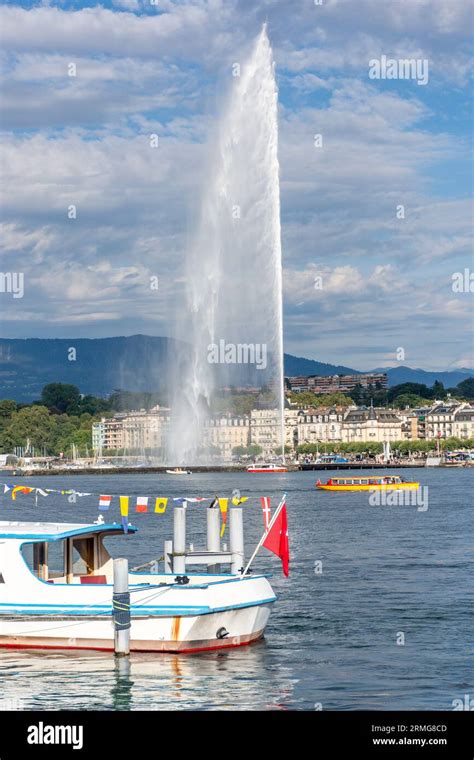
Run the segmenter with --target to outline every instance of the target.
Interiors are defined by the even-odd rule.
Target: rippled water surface
[[[371,506],[367,493],[334,494],[315,491],[316,472],[259,475],[219,473],[178,477],[165,475],[79,476],[23,479],[30,485],[117,494],[167,496],[229,495],[234,487],[253,498],[244,506],[246,553],[249,557],[262,531],[262,515],[257,496],[270,495],[274,505],[282,491],[287,491],[291,557],[290,579],[282,577],[278,560],[263,549],[254,566],[274,573],[271,582],[280,599],[274,605],[264,642],[227,652],[190,655],[134,654],[126,661],[116,661],[113,655],[98,653],[45,653],[0,651],[0,672],[3,708],[14,704],[27,709],[319,709],[452,709],[452,700],[474,693],[472,653],[473,631],[473,522],[472,489],[474,470],[433,468],[399,471],[404,477],[417,479],[428,488],[428,510],[411,506]],[[151,513],[132,516],[140,531],[135,536],[111,538],[107,544],[114,556],[128,556],[132,566],[162,555],[163,540],[172,536],[172,509],[163,516]],[[65,497],[51,496],[35,505],[31,496],[21,496],[13,503],[3,496],[2,519],[86,521],[97,517],[97,499],[84,498],[72,505]],[[205,519],[203,504],[188,507],[188,542],[204,547]],[[117,504],[107,516],[119,520]]]

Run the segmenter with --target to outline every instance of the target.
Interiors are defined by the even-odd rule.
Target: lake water
[[[246,552],[248,557],[262,533],[263,521],[258,495],[270,496],[275,507],[282,492],[287,491],[291,560],[290,579],[282,577],[279,560],[263,549],[255,563],[255,570],[274,572],[271,582],[278,596],[263,642],[226,652],[190,655],[134,654],[126,661],[116,661],[113,655],[101,653],[21,652],[0,650],[1,707],[17,706],[27,709],[221,709],[452,710],[452,700],[474,695],[473,643],[473,516],[472,491],[474,469],[422,468],[395,472],[428,488],[428,509],[414,505],[372,506],[366,493],[337,494],[315,491],[315,479],[336,473],[305,472],[261,475],[222,473],[179,477],[167,475],[120,475],[52,477],[15,479],[15,483],[135,496],[229,496],[234,487],[253,498],[244,505]],[[35,506],[33,497],[20,495],[15,503],[6,494],[2,499],[2,519],[85,521],[98,518],[97,498],[85,497],[72,505],[65,496],[50,495]],[[111,538],[107,544],[115,556],[128,556],[132,567],[162,555],[164,538],[172,538],[172,509],[163,516],[149,513],[130,517],[140,530],[136,536]],[[188,509],[188,541],[204,548],[205,506],[193,503]],[[119,520],[118,498],[106,517]]]

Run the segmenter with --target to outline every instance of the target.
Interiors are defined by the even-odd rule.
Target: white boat
[[[279,473],[288,472],[287,468],[284,464],[268,463],[255,463],[247,467],[247,472],[252,473],[264,473],[266,472]]]
[[[121,524],[86,524],[0,521],[0,647],[34,649],[85,649],[114,651],[114,629],[112,620],[113,560],[103,543],[104,539],[124,534]],[[130,650],[146,652],[192,652],[233,647],[249,644],[263,636],[275,595],[265,575],[193,574],[178,576],[174,573],[154,574],[130,571],[131,615]],[[126,540],[132,540],[137,529],[130,524]]]
[[[178,475],[183,475],[192,474],[190,470],[188,470],[180,468],[177,468],[173,469],[167,469],[166,472],[167,474]]]

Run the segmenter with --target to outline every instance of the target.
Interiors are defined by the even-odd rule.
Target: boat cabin
[[[122,525],[116,523],[108,524],[71,524],[4,522],[0,521],[0,557],[2,565],[11,566],[14,561],[11,551],[19,552],[24,562],[34,576],[47,583],[70,584],[84,584],[88,583],[103,584],[113,582],[113,560],[103,542],[106,537],[113,535],[124,535]],[[129,526],[130,534],[136,531],[135,527]]]
[[[403,482],[401,477],[397,476],[377,476],[375,477],[364,477],[342,478],[331,478],[328,482],[329,485],[376,485],[399,484]]]

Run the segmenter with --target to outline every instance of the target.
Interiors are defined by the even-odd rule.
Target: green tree
[[[427,406],[427,399],[412,393],[406,393],[400,395],[396,397],[393,403],[393,406],[399,409],[403,409],[407,407],[413,408],[418,407]]]
[[[296,404],[300,408],[313,407],[317,405],[317,397],[314,393],[307,391],[301,392],[292,392],[289,394],[289,398],[292,404]]]
[[[435,382],[432,387],[431,396],[434,399],[444,399],[446,395],[446,392],[443,383],[439,381],[435,381]]]
[[[0,400],[0,422],[10,419],[12,415],[17,409],[17,405],[15,401],[11,400]]]
[[[406,394],[412,394],[427,399],[432,398],[432,392],[425,384],[408,382],[390,387],[387,392],[387,399],[388,403],[393,402],[398,396]]]
[[[100,414],[104,412],[109,411],[110,407],[110,402],[104,399],[100,398],[90,395],[86,395],[81,399],[79,405],[78,410],[81,414],[87,413],[91,415]]]
[[[455,390],[461,394],[463,398],[470,399],[468,400],[474,399],[474,377],[470,377],[462,381],[457,385]]]
[[[256,444],[250,444],[247,448],[247,453],[249,456],[253,456],[255,457],[260,455],[263,451],[262,447],[260,445]]]
[[[2,445],[4,449],[9,450],[16,446],[26,447],[28,439],[31,445],[41,451],[45,447],[49,450],[54,434],[55,424],[47,408],[42,406],[32,406],[23,408],[12,414],[9,425],[4,431],[2,438]]]
[[[51,383],[43,387],[41,398],[41,404],[48,409],[56,413],[68,413],[70,414],[79,413],[80,408],[81,396],[79,389],[75,386],[70,384],[55,383]]]

